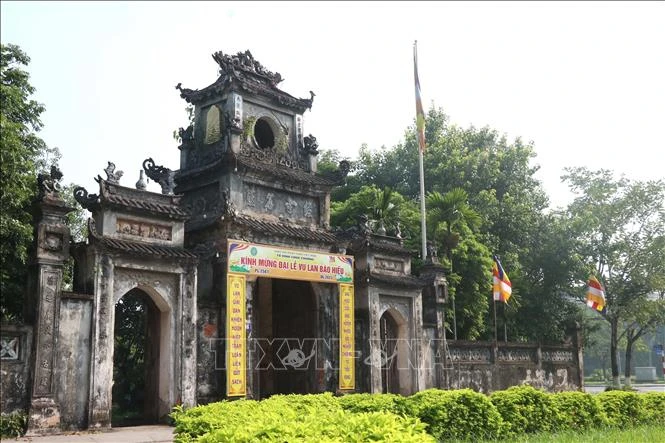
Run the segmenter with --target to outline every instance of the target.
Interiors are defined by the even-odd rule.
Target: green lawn
[[[665,441],[665,423],[661,426],[641,426],[624,430],[618,429],[595,430],[584,433],[566,432],[555,434],[541,434],[522,436],[508,441],[518,443],[624,443],[653,443]],[[497,442],[497,440],[482,440],[477,443]],[[498,441],[504,442],[507,440],[499,440]]]

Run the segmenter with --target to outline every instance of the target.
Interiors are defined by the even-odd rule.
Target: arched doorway
[[[408,340],[407,327],[406,322],[401,314],[395,308],[389,308],[381,315],[379,327],[380,328],[381,364],[381,384],[383,393],[392,393],[406,395],[411,394],[412,383],[411,382],[411,366],[410,362],[411,352],[411,348]]]
[[[266,398],[273,394],[312,393],[316,390],[315,376],[316,364],[315,354],[316,350],[316,329],[317,313],[315,296],[310,282],[278,279],[258,278],[258,330],[256,335],[261,345],[263,357],[262,362],[258,368],[259,387],[258,398]]]
[[[156,296],[159,306],[147,291],[138,288],[134,288],[121,297],[115,305],[112,404],[111,424],[115,427],[157,423],[164,413],[160,409],[160,395],[165,389],[166,378],[164,372],[165,342],[168,335],[168,314],[165,302]]]
[[[380,317],[381,368],[382,393],[399,393],[399,381],[397,369],[397,349],[398,327],[392,315],[387,311]]]

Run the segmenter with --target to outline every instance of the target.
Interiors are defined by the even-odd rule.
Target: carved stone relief
[[[223,210],[223,197],[220,193],[218,184],[215,183],[204,187],[192,193],[185,195],[184,206],[186,211],[188,211],[192,217],[199,217],[205,214],[211,215],[220,214]]]
[[[296,208],[297,208],[298,204],[293,198],[290,197],[286,199],[285,205],[285,209],[286,213],[290,216],[294,216]]]
[[[244,207],[257,211],[272,214],[278,216],[282,216],[294,220],[304,220],[310,223],[318,221],[318,207],[316,198],[282,192],[262,186],[248,183],[245,183],[244,202]]]
[[[523,349],[499,349],[497,357],[499,361],[516,362],[530,362],[535,361],[535,356],[533,350]]]
[[[542,351],[542,361],[553,362],[573,362],[573,355],[572,351]]]
[[[206,114],[206,126],[205,133],[204,144],[211,144],[216,142],[221,139],[221,114],[219,108],[215,105],[211,105]]]
[[[451,360],[455,362],[479,362],[490,363],[490,350],[487,348],[469,348],[465,349],[455,348],[450,348],[450,354]]]
[[[306,218],[312,218],[313,216],[313,211],[314,205],[312,201],[308,200],[304,203],[303,208],[303,216]]]
[[[7,336],[5,337],[0,337],[0,360],[16,361],[19,360],[20,350],[20,336]]]
[[[57,273],[51,272],[44,272],[42,282],[42,297],[40,301],[39,331],[38,343],[36,351],[35,386],[33,396],[44,395],[49,395],[52,391],[54,349],[56,296],[59,277]]]
[[[402,261],[383,258],[374,258],[374,266],[376,270],[381,270],[404,273],[404,264]]]
[[[271,212],[274,208],[274,202],[273,200],[274,194],[270,192],[266,194],[266,196],[264,205],[264,209],[268,212]]]
[[[62,250],[63,242],[62,235],[57,233],[47,232],[44,238],[44,240],[41,246],[45,250],[54,252],[58,252]]]
[[[247,190],[246,197],[246,203],[248,207],[254,208],[256,204],[256,190],[253,186],[249,186]]]
[[[121,234],[153,239],[166,240],[170,241],[172,238],[172,227],[170,226],[159,225],[151,223],[118,218],[116,224],[116,232]]]
[[[116,268],[114,278],[114,304],[118,302],[120,298],[130,290],[138,286],[154,288],[164,300],[168,304],[172,307],[175,299],[179,291],[179,274],[169,274],[158,272],[144,271],[125,268]]]

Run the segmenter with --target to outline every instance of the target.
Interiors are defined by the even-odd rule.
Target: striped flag
[[[598,311],[602,312],[605,306],[605,295],[603,287],[600,283],[594,276],[590,276],[587,284],[588,286],[586,296],[586,302],[588,306]]]
[[[502,301],[507,304],[512,292],[511,283],[501,264],[498,259],[499,258],[494,257],[494,262],[492,270],[493,274],[493,297],[494,301]]]
[[[416,108],[416,124],[419,147],[420,151],[424,153],[426,148],[425,139],[425,115],[423,109],[421,97],[421,90],[419,80],[417,64],[417,41],[414,44],[414,70],[415,86]]]

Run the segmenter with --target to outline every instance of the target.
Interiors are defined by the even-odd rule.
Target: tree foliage
[[[633,344],[639,337],[662,321],[663,309],[662,295],[665,291],[665,183],[661,181],[631,181],[623,177],[616,179],[611,171],[605,170],[592,171],[586,168],[568,168],[563,178],[577,196],[567,209],[572,228],[571,234],[578,238],[577,253],[589,272],[594,273],[605,287],[606,309],[603,317],[610,324],[610,355],[614,384],[619,385],[618,345],[621,338],[627,338],[626,349],[628,359]],[[626,369],[630,372],[630,362],[626,361]],[[587,278],[579,274],[579,280]]]
[[[519,138],[511,142],[497,131],[489,128],[462,128],[449,122],[448,116],[440,109],[432,109],[428,112],[426,124],[427,151],[424,156],[425,190],[430,199],[427,205],[429,238],[435,241],[452,268],[448,280],[456,301],[459,338],[489,337],[489,306],[492,255],[499,255],[513,283],[513,296],[506,316],[513,339],[563,340],[566,327],[562,320],[561,307],[570,308],[562,289],[570,279],[564,271],[565,259],[559,267],[549,263],[551,257],[565,257],[569,243],[547,256],[539,243],[553,244],[564,232],[562,227],[549,226],[553,219],[544,214],[548,199],[535,175],[539,167],[532,165],[535,156],[533,144],[522,142]],[[389,188],[409,203],[413,216],[401,219],[411,239],[404,244],[417,252],[420,236],[419,209],[419,181],[418,150],[414,127],[406,129],[404,141],[391,148],[383,147],[374,151],[363,145],[345,186],[333,195],[332,224],[346,227],[339,219],[350,220],[349,214],[371,206],[369,202],[355,200],[365,186],[373,186],[377,189]],[[533,316],[554,319],[539,332],[534,330],[533,324],[517,310],[527,306]],[[418,268],[418,259],[414,252],[414,269]],[[539,280],[532,280],[530,276],[538,276]]]
[[[0,209],[0,283],[1,311],[4,318],[20,316],[26,275],[26,262],[32,235],[30,205],[37,191],[36,178],[38,171],[51,153],[44,142],[35,134],[43,127],[40,117],[44,109],[42,105],[31,98],[35,88],[29,83],[29,75],[24,69],[31,59],[17,46],[12,44],[2,44],[0,62]]]

